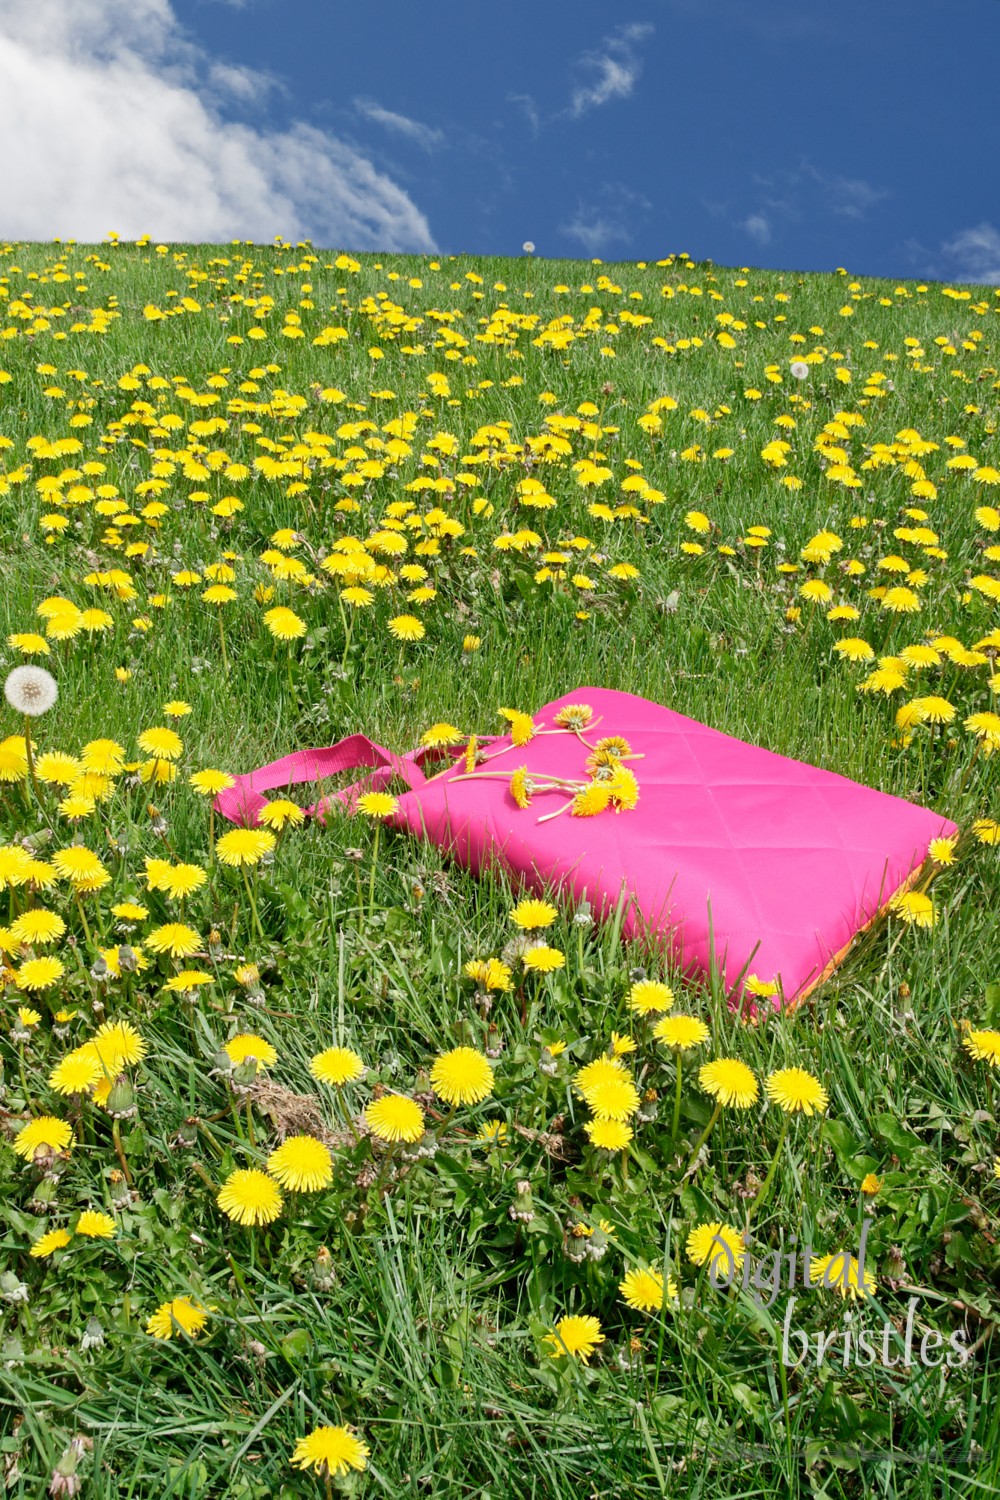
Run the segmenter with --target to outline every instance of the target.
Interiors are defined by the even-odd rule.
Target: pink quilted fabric
[[[428,839],[478,874],[497,862],[535,891],[589,902],[604,917],[625,897],[624,936],[655,933],[687,974],[706,978],[715,964],[734,1000],[748,975],[778,982],[786,1004],[802,998],[838,962],[854,938],[919,869],[932,838],[957,833],[955,825],[929,810],[818,768],[749,745],[657,704],[614,690],[583,687],[547,705],[534,716],[537,726],[549,727],[561,706],[586,702],[600,721],[585,738],[621,733],[641,758],[629,763],[640,785],[636,810],[537,821],[566,800],[558,793],[545,793],[524,810],[515,805],[506,779],[463,781],[461,764],[423,781],[412,757],[395,758],[355,736],[377,754],[360,762],[342,759],[348,741],[330,751],[301,752],[284,760],[280,779],[269,779],[273,766],[242,780],[215,805],[236,822],[256,817],[253,787],[316,779],[308,758],[339,756],[338,770],[359,763],[384,767],[363,785],[385,784],[402,763],[411,790],[400,796],[396,824]],[[586,779],[587,748],[569,732],[540,736],[482,768]],[[500,737],[489,746],[491,755],[510,741]],[[361,787],[339,796],[348,803]]]

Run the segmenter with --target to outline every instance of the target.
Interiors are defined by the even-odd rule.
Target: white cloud
[[[559,226],[559,231],[579,241],[590,255],[595,255],[614,241],[628,242],[632,237],[623,225],[605,217],[589,217],[579,211],[571,222]]]
[[[770,242],[772,235],[770,222],[763,214],[757,213],[749,216],[742,224],[743,229],[754,238],[759,244],[764,245]]]
[[[595,71],[596,75],[590,83],[579,86],[573,92],[569,112],[575,119],[615,98],[625,98],[630,95],[641,72],[642,62],[635,54],[634,45],[653,32],[653,26],[648,24],[632,24],[623,28],[619,36],[604,39],[599,50],[583,54],[579,61],[580,65]]]
[[[507,93],[506,102],[521,106],[532,128],[533,132],[537,133],[540,122],[539,110],[536,103],[531,95],[515,93]]]
[[[439,129],[432,128],[383,107],[373,100],[358,98],[353,101],[358,111],[367,118],[387,129],[403,134],[428,151],[443,143],[445,139],[444,132]]]
[[[1000,285],[1000,232],[990,223],[984,222],[976,227],[963,230],[957,233],[954,238],[942,246],[942,252],[947,256],[961,278],[976,283],[994,285]]]
[[[558,226],[559,232],[579,241],[589,255],[596,255],[615,242],[629,243],[634,236],[626,221],[651,210],[652,205],[648,199],[622,182],[601,183],[597,191],[598,203],[589,205],[579,204],[573,219]]]
[[[426,219],[404,191],[354,147],[302,121],[283,131],[225,119],[217,104],[222,91],[243,104],[257,102],[271,82],[265,76],[216,62],[188,41],[168,0],[0,0],[0,215],[0,234],[9,238],[100,240],[112,229],[128,238],[147,232],[163,240],[220,241],[238,237],[268,242],[276,235],[354,249],[432,251],[436,248]]]

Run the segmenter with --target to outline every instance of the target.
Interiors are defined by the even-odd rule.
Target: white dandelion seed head
[[[32,717],[40,716],[52,708],[58,698],[58,688],[55,678],[45,668],[28,664],[15,667],[5,679],[4,690],[7,701],[18,713]]]
[[[535,243],[529,240],[524,242],[522,248],[524,252],[530,254],[534,252],[535,248]]]
[[[791,361],[790,368],[790,372],[793,377],[799,380],[807,378],[809,374],[809,366],[805,361],[799,360]]]

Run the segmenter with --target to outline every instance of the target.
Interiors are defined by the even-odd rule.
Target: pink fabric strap
[[[399,757],[360,734],[354,734],[329,747],[298,751],[236,778],[234,786],[223,791],[214,799],[213,808],[231,822],[253,827],[267,800],[261,793],[304,783],[318,782],[347,770],[364,767],[371,768],[374,773],[342,791],[322,799],[305,810],[309,815],[322,817],[327,805],[334,801],[350,806],[364,791],[381,790],[396,776],[412,788],[422,786],[426,778],[419,764],[429,752],[422,748]]]

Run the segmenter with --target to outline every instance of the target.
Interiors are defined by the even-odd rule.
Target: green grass
[[[152,789],[127,772],[77,829],[18,778],[0,785],[0,845],[31,837],[42,859],[79,837],[104,860],[111,882],[79,910],[62,881],[38,899],[65,918],[64,977],[39,998],[20,992],[10,954],[0,1042],[0,1275],[0,1451],[11,1496],[42,1496],[74,1434],[92,1443],[79,1468],[88,1497],[254,1497],[323,1493],[323,1480],[289,1465],[296,1441],[320,1423],[355,1425],[372,1452],[358,1493],[424,1496],[959,1496],[992,1494],[1000,1481],[993,1332],[1000,1310],[994,1083],[961,1045],[963,1030],[1000,1024],[993,917],[1000,894],[996,847],[970,833],[973,820],[997,817],[996,768],[963,721],[994,706],[995,656],[913,670],[895,693],[858,692],[872,666],[840,660],[834,642],[860,635],[880,657],[946,634],[970,648],[998,626],[996,601],[971,580],[994,575],[1000,299],[991,291],[725,269],[672,257],[654,266],[364,255],[346,265],[307,246],[0,246],[0,460],[0,565],[3,636],[45,629],[36,607],[56,595],[109,613],[110,628],[50,643],[59,704],[35,725],[36,754],[113,737],[131,758],[171,697],[189,702],[176,782]],[[369,911],[372,826],[345,818],[286,831],[256,886],[262,941],[237,874],[211,861],[207,809],[186,778],[207,765],[236,772],[359,731],[403,751],[436,721],[497,734],[500,704],[527,710],[586,684],[642,694],[739,737],[936,807],[964,828],[957,861],[933,882],[934,926],[881,922],[801,1010],[748,1027],[715,986],[699,989],[607,928],[582,928],[565,909],[548,935],[567,967],[517,991],[478,1007],[463,964],[504,951],[515,895],[499,876],[479,882],[403,834],[383,833]],[[794,1119],[769,1198],[751,1223],[755,1259],[809,1239],[820,1253],[857,1247],[864,1213],[877,1292],[864,1319],[898,1356],[912,1295],[918,1332],[962,1333],[975,1354],[955,1370],[826,1364],[785,1370],[780,1355],[788,1291],[762,1310],[746,1292],[714,1290],[683,1250],[695,1224],[720,1220],[742,1229],[779,1137],[778,1110],[724,1111],[695,1173],[684,1170],[711,1113],[696,1070],[707,1057],[741,1057],[758,1076],[794,1064],[820,1077],[831,1098],[825,1120]],[[495,1052],[496,1095],[432,1126],[433,1157],[375,1162],[308,1068],[312,1055],[336,1043],[358,1050],[367,1076],[347,1093],[357,1115],[378,1085],[426,1096],[434,1054],[461,1043]],[[334,580],[320,565],[341,536],[371,537],[402,500],[458,518],[465,533],[396,560],[425,567],[436,597],[414,604],[398,577],[345,627]],[[134,1189],[125,1202],[108,1114],[53,1093],[50,1070],[105,1017],[131,1019],[149,1049],[131,1075],[138,1110],[119,1130]],[[228,1222],[214,1196],[233,1168],[263,1163],[284,1132],[317,1123],[338,1140],[331,1188],[287,1198],[280,1218],[255,1231]],[[571,1075],[608,1045],[612,1031],[637,1036],[631,1064],[649,1100],[626,1159],[592,1152]],[[191,1006],[162,988],[181,963],[157,958],[125,981],[94,975],[97,937],[111,947],[181,916],[208,942],[196,964],[214,977]],[[626,1006],[637,966],[664,978],[713,1036],[684,1066],[680,1137],[670,1142],[675,1070]],[[275,1046],[274,1092],[237,1109],[216,1054],[239,1031],[259,1033]],[[23,1120],[43,1113],[71,1119],[80,1137],[50,1183],[12,1149]],[[517,503],[525,450],[586,401],[596,407],[532,473],[557,501],[547,510]],[[617,1283],[641,1261],[679,1283],[679,1305],[648,1317],[624,1306]],[[203,864],[210,877],[183,909],[145,888],[145,856]],[[33,1259],[30,1244],[88,1207],[115,1213],[117,1234]],[[597,1315],[606,1338],[589,1364],[550,1357],[545,1335],[568,1313]],[[156,1341],[144,1329],[157,1306],[182,1295],[212,1310],[200,1336]],[[362,444],[413,412],[411,450],[352,486]],[[839,1296],[800,1291],[791,1324],[816,1336],[846,1326]],[[900,581],[877,563],[900,553],[914,570],[919,612],[892,614],[869,590]],[[936,693],[956,707],[950,726],[896,728],[900,705]],[[313,581],[281,580],[260,556],[287,527]],[[238,597],[219,614],[198,597],[227,551]],[[306,633],[289,647],[271,639],[262,616],[278,603],[297,611]],[[255,472],[262,436],[300,459],[299,475]],[[483,464],[477,432],[508,421],[510,451]],[[141,896],[150,919],[125,932],[109,909]],[[262,1006],[233,979],[237,959],[260,965]],[[824,564],[799,557],[821,529],[843,543]],[[479,340],[502,303],[515,315],[506,344]],[[426,638],[401,646],[387,621],[418,613]],[[115,486],[135,525],[99,511],[98,485]],[[594,455],[613,477],[584,489],[571,465]],[[550,321],[572,315],[564,350],[535,343]],[[129,575],[133,598],[85,580],[113,568]],[[652,435],[638,419],[662,396],[676,401]],[[506,1123],[502,1147],[474,1143],[484,1119]],[[619,489],[639,468],[661,503]],[[405,487],[419,475],[452,478],[451,493]],[[19,1043],[15,1015],[27,1003],[43,1015]],[[521,527],[538,534],[522,552],[494,546]],[[30,899],[24,886],[0,895],[13,920]],[[807,578],[829,583],[828,604],[798,594]],[[791,444],[779,468],[760,455],[777,436]],[[566,1043],[552,1073],[538,1067],[544,1044]],[[52,1031],[60,1007],[77,1010],[68,1039]],[[893,533],[920,524],[939,538],[923,545]],[[300,316],[304,338],[283,337],[286,312]],[[846,602],[859,618],[830,622],[827,609]],[[211,508],[231,494],[243,507],[227,518]],[[808,380],[788,374],[794,357],[811,358]],[[870,1202],[859,1191],[867,1172],[883,1180]],[[512,1220],[527,1181],[532,1218]],[[24,728],[4,703],[0,735]],[[184,568],[203,576],[190,590],[171,581]],[[980,478],[946,461],[971,453]],[[160,322],[143,313],[197,301]],[[610,520],[587,507],[634,505]],[[80,1343],[94,1317],[104,1344]],[[451,359],[441,329],[462,335]]]

